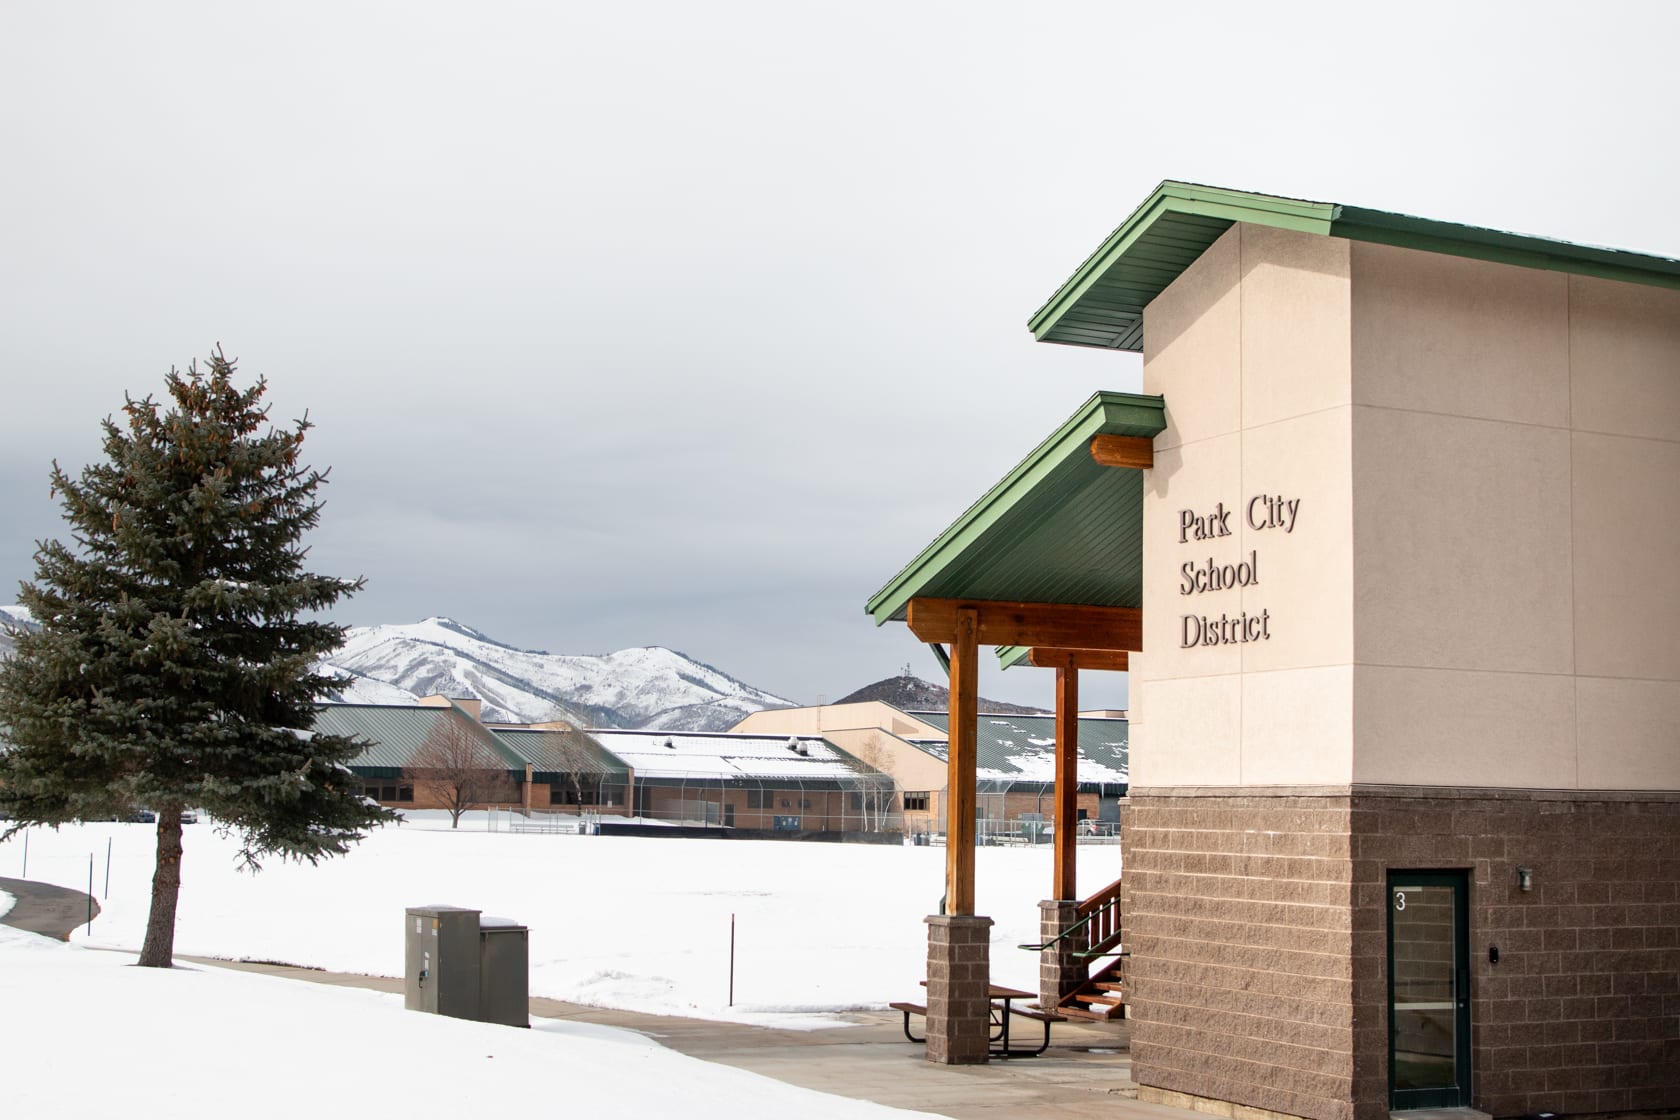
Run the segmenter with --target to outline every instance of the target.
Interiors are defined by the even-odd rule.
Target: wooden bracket
[[[1128,469],[1149,469],[1153,467],[1153,440],[1145,437],[1099,434],[1091,438],[1089,449],[1093,460],[1102,466]]]

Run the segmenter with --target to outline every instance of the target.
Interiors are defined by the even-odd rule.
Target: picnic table
[[[988,987],[990,1026],[990,1055],[1002,1059],[1030,1057],[1042,1054],[1048,1047],[1051,1022],[1065,1021],[1065,1017],[1055,1012],[1017,1004],[1017,1001],[1034,999],[1036,994],[989,982]],[[1043,1023],[1043,1033],[1039,1045],[1032,1049],[1018,1049],[1011,1046],[1010,1022],[1015,1015]],[[917,1038],[911,1031],[910,1022],[912,1014],[926,1016],[926,1005],[908,1002],[893,1002],[888,1006],[903,1013],[903,1034],[912,1042],[925,1044],[925,1037]]]

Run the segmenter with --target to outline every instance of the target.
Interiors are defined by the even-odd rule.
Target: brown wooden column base
[[[983,1064],[989,1060],[989,937],[993,921],[988,917],[968,915],[932,915],[924,919],[929,929],[927,971],[926,1060],[941,1064]]]
[[[1063,997],[1080,988],[1089,979],[1089,961],[1075,955],[1088,946],[1088,931],[1083,930],[1042,951],[1040,962],[1039,1005],[1046,1010],[1055,1008]],[[1040,902],[1041,916],[1040,943],[1049,942],[1078,921],[1079,900],[1045,900]]]

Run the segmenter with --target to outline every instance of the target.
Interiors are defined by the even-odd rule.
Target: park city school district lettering
[[[1210,615],[1188,614],[1181,616],[1181,649],[1270,640],[1270,608],[1251,613]],[[1246,560],[1222,564],[1210,555],[1205,562],[1190,559],[1181,565],[1180,594],[1185,596],[1258,586],[1259,582],[1258,549],[1251,549]],[[1255,532],[1282,529],[1285,535],[1293,533],[1302,499],[1263,493],[1249,498],[1242,511],[1248,528]],[[1231,517],[1235,512],[1220,501],[1212,511],[1200,514],[1188,509],[1179,511],[1180,544],[1233,536]]]

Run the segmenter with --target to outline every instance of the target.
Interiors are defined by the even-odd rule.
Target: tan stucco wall
[[[1239,226],[1227,232],[1146,310],[1144,391],[1165,395],[1168,427],[1156,441],[1155,468],[1146,473],[1144,651],[1132,657],[1131,763],[1134,786],[1346,783],[1351,780],[1353,606],[1350,451],[1350,260],[1346,241]],[[1270,638],[1184,649],[1186,616],[1252,618]],[[1181,594],[1182,565],[1241,564],[1253,560],[1259,576],[1249,587]],[[1267,525],[1268,497],[1298,503],[1289,529]],[[1200,541],[1182,523],[1186,512],[1230,532]]]
[[[1680,431],[1680,292],[1240,225],[1224,235],[1146,310],[1144,391],[1165,395],[1168,421],[1145,481],[1145,651],[1133,656],[1132,766],[1135,787],[1379,783],[1599,789],[1680,789]],[[1239,616],[1265,616],[1269,639],[1184,649],[1184,615]],[[1180,595],[1181,565],[1236,564],[1254,557],[1260,578],[1250,587]],[[1301,500],[1292,532],[1247,525],[1247,502],[1259,494]],[[1231,535],[1181,542],[1183,510],[1205,515],[1224,506]]]
[[[900,791],[925,792],[942,792],[947,785],[948,765],[938,758],[887,732],[874,727],[824,731],[827,740],[865,764],[890,775]]]
[[[733,732],[767,734],[827,735],[832,731],[865,728],[880,729],[902,737],[919,738],[944,738],[943,731],[880,701],[763,710],[750,714],[732,728]]]
[[[1364,782],[1581,789],[1675,789],[1680,780],[1680,518],[1680,292],[1368,244],[1352,245],[1356,636],[1354,780]]]

